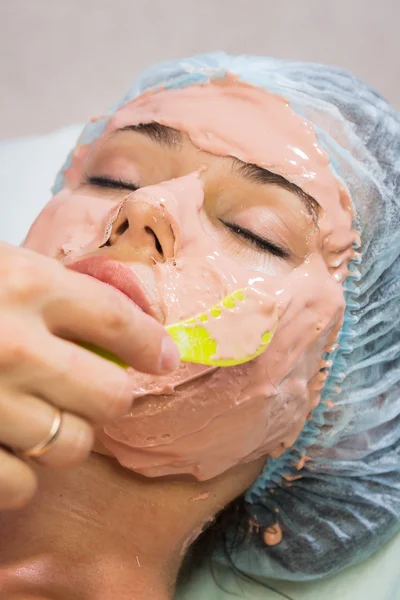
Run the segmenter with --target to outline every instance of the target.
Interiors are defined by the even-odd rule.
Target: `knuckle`
[[[35,354],[27,340],[21,331],[20,333],[17,328],[12,332],[5,333],[1,344],[0,345],[0,370],[4,371],[16,367],[20,367],[27,364],[29,361],[34,359]]]
[[[103,324],[106,330],[110,330],[114,333],[122,333],[126,329],[128,325],[135,318],[133,310],[128,312],[128,301],[115,294],[115,298],[111,298],[105,311],[103,319]]]
[[[65,455],[65,466],[73,466],[82,463],[88,456],[92,448],[94,441],[94,435],[93,428],[85,421],[76,417],[71,425],[68,434],[68,451]]]
[[[127,324],[127,320],[125,314],[116,310],[115,306],[112,306],[110,310],[107,310],[104,316],[104,321],[103,321],[105,329],[113,332],[114,333],[122,333],[126,328]]]
[[[22,258],[15,261],[12,269],[8,268],[6,273],[3,273],[3,279],[4,285],[3,289],[7,295],[9,300],[13,302],[20,303],[32,301],[32,299],[42,294],[48,284],[41,268],[33,262]]]

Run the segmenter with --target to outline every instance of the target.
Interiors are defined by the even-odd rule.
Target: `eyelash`
[[[219,219],[224,226],[233,233],[243,238],[262,251],[267,252],[278,258],[285,260],[290,259],[290,253],[282,247],[280,247],[265,239],[260,237],[249,230],[232,223],[228,223],[221,219]],[[140,188],[134,184],[125,181],[119,178],[111,178],[105,177],[89,176],[85,173],[84,175],[85,183],[104,188],[119,189],[136,191]]]
[[[104,177],[90,176],[85,173],[84,176],[84,180],[86,184],[92,185],[104,188],[118,189],[134,191],[138,191],[139,187],[133,183],[129,183],[119,178],[112,178]]]
[[[283,248],[280,247],[265,239],[260,237],[249,230],[241,227],[235,224],[229,223],[219,219],[229,230],[250,242],[254,246],[279,258],[285,260],[290,258],[289,252]]]

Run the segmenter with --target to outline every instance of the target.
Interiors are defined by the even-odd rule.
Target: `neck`
[[[37,467],[39,490],[33,502],[26,508],[17,512],[0,514],[0,596],[6,600],[14,598],[13,592],[38,593],[43,600],[61,596],[65,600],[170,600],[173,596],[178,572],[187,547],[219,510],[240,493],[255,479],[262,465],[261,461],[233,469],[220,477],[207,482],[175,481],[166,478],[150,480],[123,469],[111,458],[93,454],[84,465],[73,470],[53,472]]]

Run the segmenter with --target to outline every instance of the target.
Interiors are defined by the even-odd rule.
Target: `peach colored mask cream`
[[[326,153],[320,148],[311,126],[295,113],[285,99],[229,77],[181,89],[149,91],[117,110],[99,140],[76,148],[61,191],[49,203],[31,229],[25,245],[62,261],[65,265],[113,285],[117,279],[134,274],[142,287],[136,303],[166,325],[202,312],[238,288],[252,287],[264,302],[217,330],[224,350],[246,338],[246,333],[271,328],[279,317],[274,338],[265,353],[240,367],[214,368],[185,363],[171,376],[157,377],[132,371],[133,408],[128,415],[98,432],[98,439],[121,464],[147,476],[191,474],[200,479],[212,478],[235,464],[262,456],[276,457],[295,442],[313,408],[317,406],[330,364],[321,357],[332,348],[341,326],[345,307],[342,285],[358,237],[352,226],[353,213],[348,192],[334,176]]]

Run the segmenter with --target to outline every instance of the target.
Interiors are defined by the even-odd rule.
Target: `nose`
[[[107,245],[114,246],[123,253],[123,260],[138,260],[152,264],[156,262],[163,262],[174,257],[174,250],[175,236],[166,207],[154,197],[147,198],[144,190],[139,190],[126,199],[113,225]]]

